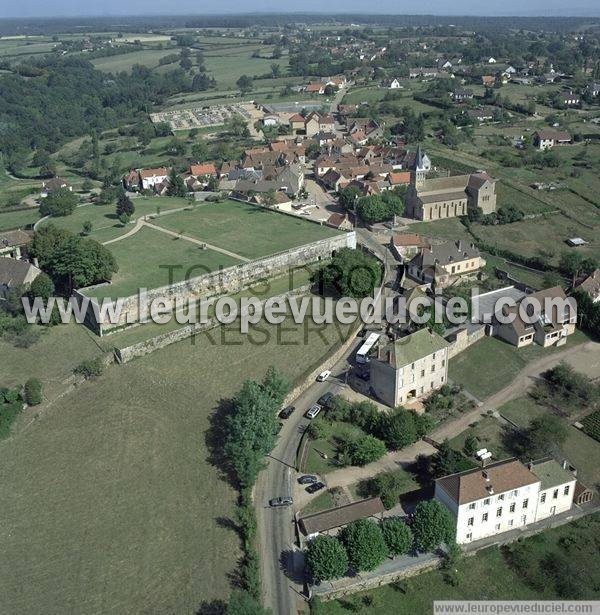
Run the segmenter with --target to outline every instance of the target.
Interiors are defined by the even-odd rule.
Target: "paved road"
[[[264,603],[278,615],[294,614],[302,606],[300,592],[303,588],[303,563],[301,554],[294,551],[293,507],[270,509],[267,501],[276,496],[293,495],[292,483],[298,476],[295,470],[296,456],[301,437],[310,421],[302,415],[325,392],[339,393],[345,385],[345,374],[351,367],[348,359],[362,342],[359,337],[331,369],[332,376],[324,383],[315,382],[294,401],[295,413],[284,423],[275,448],[267,459],[267,468],[260,473],[254,491],[254,495],[257,517]],[[361,243],[381,256],[386,264],[386,281],[393,280],[396,274],[392,259],[386,257],[388,249],[371,237],[367,231],[361,230],[357,233]]]

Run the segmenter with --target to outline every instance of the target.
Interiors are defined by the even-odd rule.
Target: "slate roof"
[[[10,231],[0,232],[0,249],[7,247],[21,247],[26,245],[30,243],[32,239],[32,234],[21,230],[14,230]]]
[[[424,328],[408,336],[399,339],[387,345],[382,351],[384,356],[390,353],[389,363],[397,369],[401,368],[441,350],[447,347],[449,343],[439,335]]]
[[[571,482],[576,480],[573,474],[564,468],[555,459],[547,459],[531,464],[530,471],[541,480],[540,490],[544,490]]]
[[[9,287],[14,287],[23,285],[30,269],[35,267],[29,262],[6,257],[2,257],[0,260],[0,284]]]

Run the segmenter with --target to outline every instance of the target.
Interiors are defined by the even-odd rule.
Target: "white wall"
[[[571,482],[539,492],[536,520],[540,520],[566,511],[571,508],[575,489],[576,480],[574,478]],[[565,488],[568,488],[568,492],[565,495]],[[556,491],[557,497],[553,497]]]

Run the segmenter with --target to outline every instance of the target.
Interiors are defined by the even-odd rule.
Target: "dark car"
[[[316,492],[322,489],[326,486],[323,482],[317,482],[310,485],[306,488],[306,491],[311,494]]]
[[[289,406],[285,408],[279,413],[279,417],[283,419],[288,419],[292,414],[294,412],[295,408],[294,406]]]
[[[317,401],[317,403],[323,407],[327,407],[333,396],[333,392],[327,392],[321,396]]]
[[[305,485],[312,484],[318,482],[318,480],[317,476],[311,475],[304,475],[298,478],[298,483]]]
[[[293,504],[293,500],[292,497],[288,496],[282,496],[284,497],[280,497],[274,498],[269,501],[269,505],[272,507],[276,507],[289,506]]]

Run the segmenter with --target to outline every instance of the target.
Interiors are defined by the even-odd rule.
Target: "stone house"
[[[572,136],[566,131],[560,131],[548,129],[542,129],[533,133],[533,143],[536,148],[541,151],[551,148],[557,145],[564,145],[572,143]]]
[[[0,297],[6,297],[8,293],[12,289],[29,285],[36,277],[42,273],[40,269],[27,261],[14,259],[9,257],[2,257],[0,260]]]
[[[461,276],[475,273],[485,266],[486,262],[481,256],[479,251],[473,243],[468,244],[462,240],[448,241],[420,249],[416,255],[410,260],[406,267],[406,274],[420,283],[434,284],[437,288],[444,288]]]
[[[142,169],[138,171],[141,183],[142,190],[154,189],[160,185],[166,185],[170,171],[170,169],[162,167],[164,168]]]
[[[386,345],[380,345],[377,356],[369,362],[371,386],[377,398],[390,407],[395,407],[428,394],[444,385],[447,381],[448,363],[448,342],[435,333],[425,328]]]
[[[429,249],[430,245],[429,241],[417,234],[408,233],[406,234],[396,234],[391,237],[390,244],[390,248],[396,259],[402,262],[415,256],[421,249]]]
[[[526,526],[569,510],[572,506],[577,480],[565,463],[561,464],[553,459],[545,459],[525,465],[515,458],[489,463],[485,466],[443,477],[435,481],[435,499],[448,508],[456,521],[456,540],[458,544],[468,543]]]
[[[61,189],[66,189],[72,192],[73,188],[67,181],[62,178],[58,177],[54,177],[42,183],[42,188],[40,192],[40,197],[45,198],[52,193],[57,191]]]
[[[581,290],[587,293],[595,304],[600,301],[600,269],[597,269],[574,288],[577,290]]]
[[[9,257],[15,259],[20,259],[23,255],[23,251],[32,240],[32,233],[20,230],[13,230],[11,231],[0,232],[0,257]]]

